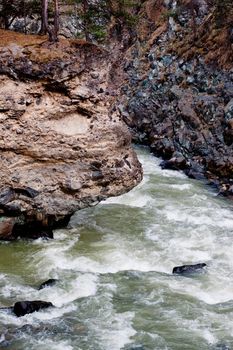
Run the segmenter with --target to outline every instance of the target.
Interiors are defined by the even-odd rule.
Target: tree
[[[0,18],[1,26],[5,28],[5,29],[9,29],[16,18],[24,18],[24,31],[26,35],[27,19],[27,17],[33,14],[35,14],[39,15],[41,12],[41,0],[0,0]]]
[[[120,19],[126,24],[129,26],[133,26],[137,21],[137,17],[136,13],[140,10],[141,6],[144,1],[134,0],[120,0],[116,1],[112,0],[107,0],[107,3],[113,16]]]
[[[41,6],[42,8],[41,23],[42,21],[41,29],[41,33],[44,34],[48,33],[49,37],[49,41],[53,42],[57,42],[58,41],[59,23],[59,9],[58,0],[54,0],[53,2],[54,6],[54,23],[52,28],[48,23],[48,0],[42,0]]]
[[[41,13],[41,29],[40,31],[42,35],[46,34],[48,26],[48,0],[42,0]]]
[[[111,20],[111,17],[115,19],[119,27],[121,27],[124,25],[131,27],[136,23],[137,18],[136,13],[138,12],[143,1],[139,0],[103,0],[99,1],[87,0],[65,0],[67,4],[72,4],[76,6],[76,15],[79,29],[81,27],[82,32],[84,35],[86,40],[90,41],[94,40],[101,41],[106,37],[107,33],[108,24]]]
[[[9,29],[16,17],[21,15],[21,11],[23,3],[23,1],[21,0],[14,0],[16,1],[8,0],[2,0],[0,6],[1,4],[0,12],[0,16],[2,19],[4,26],[5,29]]]
[[[81,4],[82,8],[83,26],[85,37],[87,41],[91,41],[91,37],[90,33],[91,27],[90,29],[91,21],[91,13],[92,11],[91,6],[88,1],[88,0],[80,0],[76,2],[82,3]]]
[[[80,19],[81,21],[81,30],[83,31],[86,41],[92,41],[93,38],[98,40],[103,38],[105,36],[105,32],[103,26],[103,20],[106,15],[107,11],[106,6],[107,1],[95,2],[91,0],[66,0],[67,3],[76,5],[76,11],[77,21],[80,27]]]

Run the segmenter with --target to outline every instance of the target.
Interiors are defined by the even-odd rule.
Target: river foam
[[[216,350],[219,343],[223,344],[225,349],[233,347],[233,299],[232,288],[233,266],[233,237],[232,202],[224,201],[202,183],[189,179],[181,172],[162,170],[159,166],[160,160],[155,158],[145,150],[139,150],[139,156],[144,168],[144,178],[141,184],[127,194],[109,199],[95,207],[79,211],[72,217],[69,228],[54,231],[55,240],[44,241],[40,239],[30,243],[20,242],[0,246],[4,259],[15,259],[11,266],[5,264],[0,277],[0,301],[3,306],[12,305],[15,300],[34,300],[39,299],[52,302],[56,307],[19,318],[4,310],[0,310],[0,338],[3,345],[8,333],[12,331],[12,338],[19,341],[9,346],[9,350],[45,350],[49,349],[80,350]],[[208,264],[202,273],[187,277],[172,275],[173,266],[204,262]],[[49,278],[55,278],[59,280],[54,286],[38,291],[38,285]],[[23,327],[28,325],[32,327],[28,330]]]

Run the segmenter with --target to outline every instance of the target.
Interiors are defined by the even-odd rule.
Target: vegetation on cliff
[[[58,40],[59,24],[59,13],[68,14],[73,17],[80,27],[87,41],[97,40],[98,41],[103,41],[106,36],[108,24],[113,16],[126,25],[133,26],[137,19],[136,13],[140,8],[142,3],[138,0],[122,0],[118,1],[110,0],[101,0],[97,1],[87,0],[64,0],[60,1],[56,0],[52,1],[46,0],[15,0],[11,1],[7,0],[0,0],[0,23],[5,29],[9,29],[16,18],[24,18],[24,32],[27,33],[26,24],[28,16],[37,16],[38,20],[41,24],[39,33],[44,34],[48,33],[50,41],[54,42]]]

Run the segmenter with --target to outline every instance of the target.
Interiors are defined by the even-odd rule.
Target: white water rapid
[[[0,306],[9,306],[20,300],[43,300],[52,302],[55,307],[18,318],[5,310],[0,310],[0,349],[17,350],[215,350],[226,350],[233,349],[233,222],[232,213],[233,205],[230,201],[217,197],[216,193],[200,182],[188,179],[183,173],[159,169],[159,161],[144,149],[137,150],[144,169],[144,180],[140,185],[129,193],[116,198],[112,198],[93,208],[86,209],[76,213],[71,220],[69,228],[55,231],[55,240],[20,241],[0,244]],[[203,272],[188,277],[172,275],[173,266],[203,262],[208,265]],[[58,278],[57,284],[39,291],[36,286],[49,278]]]

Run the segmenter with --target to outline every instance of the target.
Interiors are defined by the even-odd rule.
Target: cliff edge
[[[31,36],[2,30],[1,35],[3,39],[0,48],[0,148],[1,152],[0,163],[0,210],[1,216],[0,227],[1,237],[9,240],[18,236],[29,237],[38,237],[41,233],[50,236],[52,228],[65,223],[76,210],[93,205],[108,197],[119,195],[131,189],[142,180],[142,168],[131,146],[131,137],[128,130],[120,119],[117,111],[110,111],[114,98],[114,93],[107,91],[110,80],[110,64],[107,51],[85,41],[71,40],[62,40],[57,44],[51,46],[43,37]]]

